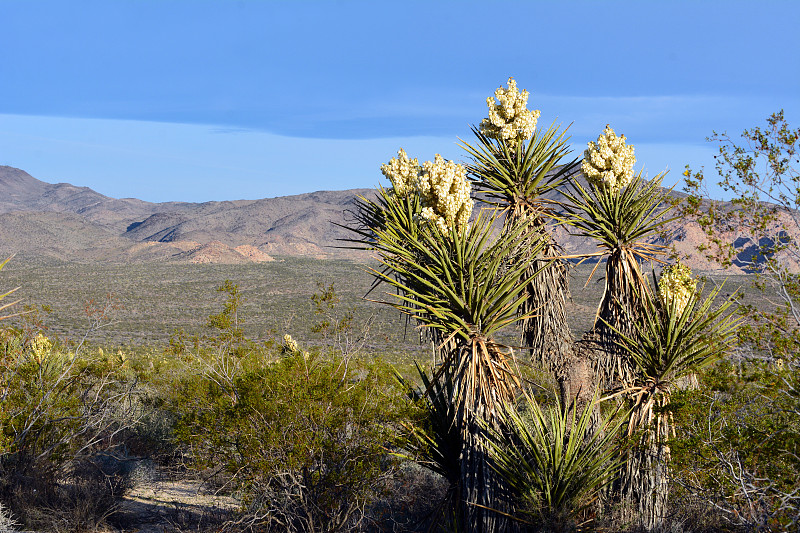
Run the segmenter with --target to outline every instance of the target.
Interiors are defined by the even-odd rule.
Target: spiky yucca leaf
[[[411,194],[401,196],[396,194],[392,188],[379,187],[374,200],[360,195],[356,197],[355,210],[348,212],[352,220],[347,224],[334,224],[356,234],[356,237],[340,240],[353,243],[355,248],[364,249],[374,249],[378,243],[377,231],[385,231],[388,227],[402,228],[415,238],[420,226],[414,218],[421,212],[421,204],[419,195]]]
[[[677,380],[718,360],[734,343],[737,329],[741,320],[734,312],[735,296],[731,296],[718,306],[713,305],[724,285],[712,289],[704,300],[699,300],[702,289],[693,293],[684,306],[676,299],[665,305],[659,298],[646,297],[641,322],[637,325],[635,335],[621,335],[621,346],[630,356],[636,367],[638,385],[667,393]]]
[[[467,168],[476,189],[487,203],[514,211],[534,208],[536,203],[540,202],[543,194],[558,187],[576,168],[577,158],[565,165],[561,164],[562,159],[571,152],[568,145],[569,137],[565,137],[566,130],[559,133],[559,128],[554,124],[544,131],[539,129],[535,130],[532,138],[524,143],[510,143],[488,138],[476,128],[472,129],[479,143],[474,146],[463,141],[459,144],[467,151],[473,161]]]
[[[600,187],[589,181],[587,190],[577,180],[571,180],[572,192],[565,192],[566,201],[564,207],[567,215],[563,220],[573,228],[575,235],[588,237],[594,240],[604,254],[611,255],[615,250],[626,249],[639,261],[659,261],[658,256],[664,253],[664,247],[648,243],[644,239],[654,234],[666,223],[676,218],[663,217],[672,207],[668,201],[668,192],[662,192],[661,185],[665,173],[659,174],[652,180],[648,182],[643,179],[641,170],[633,179],[630,184],[621,190]]]
[[[0,313],[3,313],[5,310],[10,308],[19,302],[19,300],[3,304],[0,303]],[[13,293],[20,288],[18,287],[6,292],[0,295],[0,302]],[[0,320],[10,318],[19,315],[23,313],[14,313],[6,315],[0,315]],[[10,261],[13,256],[1,262],[0,263],[0,270],[2,270],[9,261]]]
[[[617,433],[625,418],[615,413],[602,420],[603,431],[593,431],[590,421],[596,404],[596,396],[578,412],[574,409],[564,409],[560,403],[544,409],[533,398],[527,401],[525,417],[514,411],[507,413],[500,431],[489,431],[492,436],[490,450],[493,467],[523,501],[519,511],[527,516],[527,520],[541,526],[565,530],[573,529],[581,512],[594,502],[603,488],[612,481],[621,464],[614,442]]]

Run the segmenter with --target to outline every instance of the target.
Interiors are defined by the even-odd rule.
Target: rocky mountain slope
[[[332,223],[344,221],[344,213],[353,206],[355,196],[370,190],[326,191],[270,199],[196,203],[152,203],[139,200],[110,198],[85,187],[45,183],[16,168],[0,166],[0,256],[15,254],[72,261],[140,261],[159,260],[230,263],[272,260],[271,254],[279,255],[358,259],[365,257],[365,252],[337,249],[348,233]]]
[[[83,262],[140,262],[155,261],[236,263],[270,261],[276,256],[295,256],[365,260],[370,256],[368,252],[340,248],[351,234],[337,225],[345,222],[348,211],[353,209],[356,195],[370,195],[370,190],[323,191],[293,196],[263,199],[198,203],[171,202],[152,203],[130,198],[122,199],[110,198],[88,188],[63,183],[51,184],[43,182],[16,168],[0,165],[0,259],[15,253],[22,257]],[[690,256],[686,262],[695,269],[706,270],[714,267],[695,252],[696,245],[705,239],[697,224],[676,221],[671,224],[677,249]],[[564,228],[556,228],[556,238],[569,254],[595,252],[593,243],[569,235]],[[556,192],[551,199],[562,199]],[[732,242],[738,235],[730,235]]]

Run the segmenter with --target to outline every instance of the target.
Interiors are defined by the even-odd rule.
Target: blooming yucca
[[[629,184],[633,177],[633,167],[635,163],[634,149],[633,145],[626,145],[624,135],[617,136],[608,124],[603,133],[598,138],[596,142],[589,142],[584,154],[584,159],[581,166],[581,170],[589,181],[598,187],[609,189],[614,192],[623,188]]]
[[[443,233],[451,227],[462,228],[466,226],[472,213],[471,184],[466,180],[466,167],[447,160],[437,153],[433,162],[429,161],[420,166],[417,158],[409,159],[402,147],[398,152],[398,156],[380,167],[382,172],[391,182],[396,195],[403,196],[413,193],[419,194],[422,208],[416,219],[436,225]]]
[[[31,340],[30,348],[33,353],[35,362],[40,365],[50,351],[52,347],[52,343],[47,337],[40,333]]]
[[[441,155],[436,154],[434,162],[426,161],[416,182],[416,190],[420,195],[423,207],[420,217],[435,224],[442,230],[450,227],[463,228],[468,224],[474,201],[470,198],[471,186],[467,180],[465,167],[450,160],[445,160]]]
[[[528,110],[526,106],[529,95],[528,90],[518,91],[514,78],[510,77],[507,82],[508,88],[504,89],[501,87],[495,90],[494,97],[488,97],[486,101],[489,109],[489,114],[488,118],[483,119],[480,125],[480,130],[485,136],[499,140],[509,140],[517,142],[529,139],[533,133],[540,114],[539,110]]]
[[[696,281],[693,279],[691,270],[688,266],[678,263],[678,264],[666,266],[663,270],[658,283],[658,291],[661,301],[665,307],[670,308],[675,305],[679,314],[683,312],[691,297],[696,291]]]
[[[420,166],[417,158],[409,159],[405,151],[400,147],[397,158],[393,158],[387,163],[381,166],[381,171],[391,182],[396,194],[404,196],[415,187],[415,184],[420,172]]]
[[[287,353],[294,353],[299,351],[299,346],[296,340],[293,339],[290,334],[285,334],[283,338],[283,351]]]

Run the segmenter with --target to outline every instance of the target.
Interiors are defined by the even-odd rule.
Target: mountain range
[[[263,199],[196,203],[177,202],[153,203],[131,198],[118,199],[105,196],[91,189],[64,183],[48,184],[17,168],[0,165],[0,258],[14,253],[24,257],[35,257],[69,261],[160,261],[236,263],[254,261],[271,261],[273,255],[358,259],[366,257],[367,252],[339,248],[343,243],[337,239],[347,238],[347,232],[333,223],[344,223],[346,211],[353,208],[357,194],[370,194],[370,189],[317,192],[292,196]]]
[[[339,191],[321,191],[299,195],[255,200],[217,201],[198,203],[176,202],[153,203],[131,198],[118,199],[105,196],[89,188],[64,183],[52,184],[40,180],[17,168],[0,165],[0,259],[15,254],[21,258],[77,262],[148,262],[237,263],[271,261],[276,256],[296,256],[363,261],[369,258],[369,252],[342,247],[351,233],[337,225],[346,223],[348,212],[354,208],[357,195],[373,195],[371,188]],[[688,255],[685,262],[695,269],[708,270],[714,267],[695,252],[695,247],[706,239],[696,223],[675,220],[670,227],[677,250]],[[563,227],[556,227],[555,232],[557,241],[571,254],[594,252],[597,248],[585,239],[569,235]],[[560,199],[556,192],[551,199]]]

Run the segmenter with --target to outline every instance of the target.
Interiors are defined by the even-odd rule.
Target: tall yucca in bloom
[[[595,255],[606,260],[605,290],[597,312],[593,333],[586,337],[587,344],[598,343],[593,358],[596,374],[602,388],[607,389],[624,386],[633,379],[633,368],[629,358],[618,346],[619,332],[630,336],[642,311],[643,299],[649,295],[649,288],[641,271],[640,262],[663,262],[659,256],[664,253],[665,247],[647,241],[667,220],[665,216],[670,208],[666,192],[660,187],[664,174],[660,174],[647,183],[640,174],[631,174],[634,163],[633,146],[625,144],[625,136],[617,136],[608,126],[596,143],[590,143],[581,166],[586,176],[587,188],[577,180],[571,180],[571,191],[565,193],[567,201],[564,205],[566,213],[565,222],[573,228],[573,234],[594,239],[600,249]]]
[[[377,279],[395,288],[395,300],[389,303],[412,318],[437,341],[440,363],[433,372],[426,393],[432,402],[444,405],[452,421],[446,425],[448,435],[457,435],[456,442],[448,442],[457,449],[457,475],[452,476],[455,505],[451,517],[462,531],[503,531],[509,509],[503,482],[489,466],[484,427],[498,429],[503,414],[511,405],[520,387],[512,349],[495,340],[498,330],[521,319],[518,310],[525,298],[530,255],[540,253],[534,242],[529,243],[530,254],[516,253],[528,239],[521,224],[497,237],[494,216],[480,215],[469,224],[472,205],[465,169],[439,156],[420,166],[416,178],[411,180],[414,164],[401,154],[383,168],[395,187],[401,183],[406,186],[405,195],[379,188],[376,199],[359,198],[354,216],[356,224],[352,229],[361,237],[353,240],[377,252],[383,268],[372,271]]]
[[[618,136],[608,124],[596,142],[589,142],[584,154],[584,159],[581,165],[581,169],[588,181],[599,187],[605,188],[616,191],[627,186],[634,177],[633,168],[635,164],[634,146],[626,144],[625,135]]]
[[[577,172],[577,159],[566,159],[570,153],[566,132],[554,124],[544,130],[535,128],[540,112],[520,108],[527,103],[528,91],[519,92],[514,80],[510,77],[508,90],[498,89],[493,97],[488,98],[489,116],[473,129],[477,141],[474,145],[462,141],[462,145],[471,157],[472,163],[468,165],[469,176],[481,200],[500,209],[505,215],[504,226],[507,230],[524,223],[526,237],[517,253],[531,259],[526,286],[527,298],[520,310],[521,315],[528,317],[522,321],[522,344],[529,349],[533,360],[557,375],[563,404],[570,405],[578,391],[589,399],[592,393],[592,385],[573,378],[587,374],[572,367],[579,362],[573,356],[573,338],[567,322],[566,301],[569,295],[568,266],[548,224],[552,220],[544,195],[559,188],[570,174]],[[541,250],[532,256],[534,249]]]
[[[527,109],[529,94],[527,90],[519,91],[514,78],[509,77],[506,90],[501,87],[496,89],[493,97],[487,97],[488,118],[483,119],[480,125],[480,132],[490,138],[518,143],[529,139],[532,135],[541,111]]]

